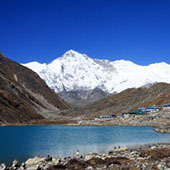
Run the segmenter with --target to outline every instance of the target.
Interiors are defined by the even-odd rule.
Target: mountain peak
[[[80,53],[78,51],[71,49],[65,52],[66,53]]]
[[[85,89],[91,90],[95,88],[95,87],[99,87],[106,92],[110,92],[110,93],[123,91],[128,88],[139,87],[143,86],[147,84],[158,82],[165,82],[170,83],[170,77],[169,79],[170,71],[170,65],[162,63],[155,64],[147,66],[138,65],[130,61],[123,60],[111,61],[107,60],[95,59],[91,58],[84,54],[82,54],[74,50],[69,50],[60,57],[56,59],[46,66],[41,67],[36,64],[27,67],[31,68],[39,74],[41,78],[45,80],[49,86],[55,90],[56,92],[60,92],[64,90],[68,91],[73,90],[87,90]]]
[[[82,59],[86,59],[89,57],[87,55],[83,54],[71,49],[71,50],[68,51],[63,54],[62,58],[71,58]]]
[[[82,54],[74,50],[70,49],[69,51],[65,52],[63,56],[69,56],[82,55]]]

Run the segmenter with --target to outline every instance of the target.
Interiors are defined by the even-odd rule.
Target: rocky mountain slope
[[[144,106],[145,107],[155,105],[160,105],[168,103],[170,103],[170,84],[162,83],[158,83],[148,88],[144,87],[140,88],[133,88],[125,90],[119,93],[105,98],[101,100],[95,102],[73,112],[70,112],[71,115],[78,116],[83,115],[91,117],[98,115],[113,114],[120,114],[124,112],[130,111],[132,109],[136,109],[136,108]]]
[[[93,59],[84,54],[82,54],[73,50],[70,50],[64,54],[47,65],[46,63],[42,64],[37,62],[33,62],[25,64],[24,65],[29,68],[38,73],[41,78],[46,81],[49,86],[57,92],[67,91],[86,90],[92,90],[96,88],[96,87],[101,89],[106,92],[111,93],[115,92],[118,93],[128,88],[138,88],[142,86],[148,85],[160,82],[170,83],[170,67],[167,63],[161,62],[163,63],[157,63],[146,66],[141,66],[134,63],[130,61],[121,60],[115,61],[101,60],[97,59]]]
[[[106,97],[111,94],[108,93],[103,91],[99,88],[96,88],[92,90],[81,90],[71,91],[67,91],[59,92],[58,95],[68,103],[72,106],[75,107],[81,107],[88,104],[96,101]]]
[[[50,89],[47,85],[36,73],[29,69],[15,62],[8,59],[2,54],[0,54],[0,123],[20,123],[33,121],[41,119],[46,118],[54,117],[60,109],[68,109],[69,105],[62,100],[54,91]]]

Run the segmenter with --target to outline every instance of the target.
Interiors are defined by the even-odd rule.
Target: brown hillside
[[[149,88],[139,88],[135,89],[135,88],[125,90],[118,94],[113,95],[88,105],[81,109],[74,112],[73,114],[77,116],[77,115],[84,114],[91,116],[106,114],[120,114],[124,112],[126,112],[132,109],[135,109],[141,106],[142,106],[161,105],[166,103],[170,103],[170,84],[162,83],[158,83]]]
[[[68,104],[63,101],[59,96],[55,94],[37,74],[29,69],[15,62],[8,59],[2,54],[0,54],[0,122],[10,122],[8,123],[27,122],[33,120],[41,119],[44,117],[51,117],[57,114],[57,110],[63,109],[67,109],[69,108]]]

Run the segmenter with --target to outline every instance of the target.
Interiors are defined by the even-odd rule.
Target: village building
[[[94,119],[97,120],[111,120],[115,118],[117,116],[115,115],[111,114],[113,115],[102,115]]]

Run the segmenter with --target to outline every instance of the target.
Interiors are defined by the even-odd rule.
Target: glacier
[[[28,63],[22,65],[34,71],[46,82],[48,86],[52,88],[56,93],[64,91],[89,90],[96,89],[94,88],[99,88],[106,92],[111,93],[117,93],[122,91],[128,88],[137,88],[142,86],[146,86],[149,84],[154,84],[160,82],[170,83],[170,65],[164,62],[151,64],[147,66],[138,65],[130,61],[122,60],[113,61],[98,59],[93,59],[86,55],[73,50],[69,50],[60,57],[55,59],[50,64],[44,63],[42,64],[35,61]]]

